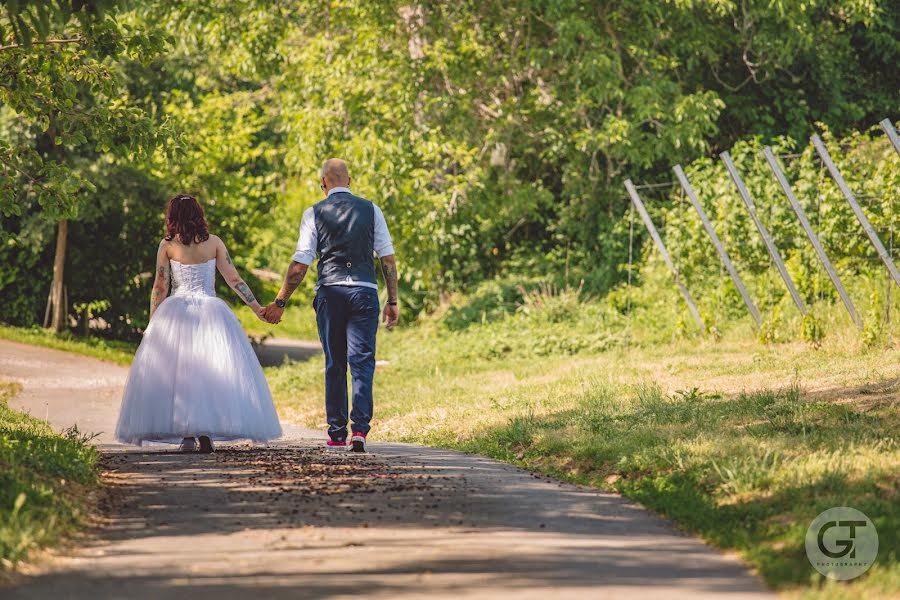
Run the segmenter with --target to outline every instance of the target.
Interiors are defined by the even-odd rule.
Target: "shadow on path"
[[[361,456],[325,451],[315,433],[286,425],[287,440],[263,448],[229,443],[212,455],[135,451],[110,443],[127,370],[82,356],[0,342],[0,372],[26,385],[14,403],[62,428],[77,423],[83,431],[105,432],[95,441],[103,453],[104,485],[97,522],[64,552],[41,563],[18,586],[0,590],[3,599],[148,599],[215,594],[217,600],[235,598],[484,598],[515,596],[516,600],[584,598],[769,598],[759,581],[737,561],[721,555],[621,497],[542,478],[492,460],[450,451],[409,445],[372,443],[373,453]]]
[[[374,445],[375,453],[362,456],[325,450],[309,441],[260,448],[232,445],[210,455],[157,452],[114,451],[104,454],[103,518],[75,558],[59,559],[45,574],[12,591],[12,598],[108,598],[157,598],[180,592],[214,594],[223,599],[254,595],[260,598],[341,598],[364,592],[368,598],[423,597],[494,597],[511,592],[522,598],[614,597],[645,598],[766,598],[760,583],[739,564],[721,556],[620,497],[551,481],[499,463],[455,452],[394,444]]]

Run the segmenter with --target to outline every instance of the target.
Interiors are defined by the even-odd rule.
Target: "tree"
[[[76,157],[85,153],[108,153],[137,156],[154,147],[161,134],[147,115],[123,98],[123,84],[115,69],[116,59],[147,60],[162,50],[165,40],[155,29],[143,32],[115,19],[119,3],[112,0],[60,1],[51,2],[35,1],[3,2],[0,6],[0,119],[15,122],[8,132],[16,134],[0,139],[0,214],[18,217],[36,208],[43,219],[59,221],[51,291],[52,323],[57,331],[65,327],[64,270],[69,219],[77,216],[80,202],[97,189]]]

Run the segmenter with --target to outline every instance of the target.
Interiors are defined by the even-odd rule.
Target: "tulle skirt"
[[[205,435],[218,441],[243,439],[261,442],[279,437],[282,431],[262,369],[245,333],[231,309],[218,297],[199,295],[175,295],[164,300],[157,310],[136,353],[128,377],[115,436],[122,443],[141,445],[145,442],[180,442],[182,438]]]

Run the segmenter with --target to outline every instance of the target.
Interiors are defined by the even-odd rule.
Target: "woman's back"
[[[207,240],[197,243],[192,243],[188,245],[183,244],[178,238],[162,242],[165,249],[166,254],[170,260],[174,260],[182,264],[188,265],[205,263],[216,257],[217,247],[220,239],[214,235],[210,235]]]
[[[209,233],[200,204],[192,196],[180,195],[170,200],[167,210],[167,236],[159,245],[149,323],[130,370],[116,432],[119,441],[140,445],[147,441],[182,442],[184,449],[193,448],[194,437],[206,438],[207,448],[212,449],[211,440],[247,439],[265,441],[280,436],[281,429],[264,375],[246,335],[230,307],[215,295],[215,274],[218,267],[225,280],[259,316],[262,309],[235,268],[222,241]]]

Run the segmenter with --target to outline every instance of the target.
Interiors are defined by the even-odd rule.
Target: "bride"
[[[150,321],[130,369],[116,431],[116,438],[123,443],[141,445],[145,442],[181,443],[181,451],[195,451],[199,442],[200,452],[213,452],[213,440],[249,439],[255,441],[266,441],[279,437],[282,432],[268,386],[259,363],[238,320],[225,302],[215,296],[214,282],[216,269],[244,302],[261,318],[264,311],[237,271],[222,240],[210,234],[199,202],[190,195],[177,195],[169,201],[166,214],[166,235],[158,250],[155,280],[150,303]],[[168,294],[171,280],[172,294]]]

